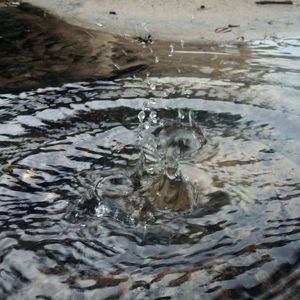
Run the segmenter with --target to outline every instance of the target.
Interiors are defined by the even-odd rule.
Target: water
[[[192,75],[184,76],[180,73],[167,77],[126,78],[114,81],[66,84],[62,87],[42,89],[17,95],[0,95],[1,113],[0,138],[1,153],[0,250],[1,255],[0,282],[0,299],[182,299],[298,299],[300,274],[300,208],[299,204],[300,186],[299,156],[300,136],[300,40],[289,39],[284,41],[267,41],[254,43],[248,48],[251,53],[246,59],[235,61],[224,55],[218,58],[219,70],[215,69],[215,56],[208,56],[206,64],[199,65]],[[232,48],[223,48],[224,52],[231,53]]]

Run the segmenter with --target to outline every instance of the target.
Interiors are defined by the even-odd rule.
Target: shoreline
[[[167,26],[157,34],[153,35],[154,43],[146,46],[141,45],[134,37],[147,35],[159,16],[153,16],[152,20],[144,30],[139,32],[135,26],[132,34],[122,32],[117,32],[121,27],[115,28],[107,22],[97,23],[96,28],[89,28],[84,21],[91,11],[86,8],[86,13],[82,16],[84,5],[77,1],[77,17],[71,20],[70,14],[74,13],[75,7],[70,9],[69,5],[74,4],[74,0],[66,0],[61,4],[54,0],[50,3],[43,0],[30,0],[20,4],[16,3],[11,7],[7,7],[6,1],[0,0],[0,93],[9,92],[17,92],[78,81],[108,80],[133,73],[138,73],[144,76],[148,74],[159,76],[186,75],[198,75],[211,71],[212,76],[220,74],[224,55],[233,62],[244,64],[252,53],[246,40],[229,39],[236,32],[242,30],[242,26],[235,27],[237,23],[231,23],[230,32],[213,32],[214,39],[205,39],[195,40],[195,36],[191,37],[196,23],[186,23],[192,31],[186,34],[184,39],[177,39],[171,42],[167,39],[163,39]],[[112,22],[120,24],[126,21],[119,18],[119,13],[123,8],[126,17],[137,13],[130,10],[134,1],[142,6],[142,1],[134,0],[127,0],[128,5],[120,5],[120,0],[101,0],[101,7],[102,14],[92,5],[97,0],[87,0],[83,2],[96,9],[94,13],[101,19],[105,17]],[[175,17],[180,19],[196,1],[189,0],[185,11]],[[179,37],[183,30],[173,25],[172,29],[175,33],[174,37]],[[31,5],[26,2],[39,2],[40,6],[47,5],[48,9]],[[234,48],[228,54],[224,53],[224,44]],[[128,26],[137,25],[137,19],[133,18]],[[235,3],[240,0],[224,0],[223,3]],[[299,6],[293,5],[297,9],[292,17],[299,15]],[[154,0],[143,1],[145,6],[152,4]],[[63,9],[58,13],[54,7],[55,2],[58,8]],[[170,12],[166,17],[166,25],[170,20]],[[172,0],[165,0],[166,9]],[[273,8],[279,13],[281,6]],[[218,0],[211,0],[210,6]],[[154,11],[158,7],[153,5]],[[300,16],[296,21],[300,23]],[[200,3],[209,3],[204,0]],[[205,5],[205,10],[210,8]],[[145,10],[142,14],[149,13]],[[224,18],[229,17],[224,13]],[[247,0],[248,6],[251,1]],[[264,20],[269,19],[266,15]],[[274,11],[269,14],[274,15]],[[137,11],[141,8],[136,7]]]

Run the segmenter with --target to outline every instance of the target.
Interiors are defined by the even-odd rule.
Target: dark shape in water
[[[191,207],[191,200],[192,196],[189,188],[187,183],[181,178],[170,179],[167,175],[163,175],[158,177],[154,179],[152,184],[147,193],[150,199],[152,204],[157,208],[162,209],[170,208],[175,210],[179,210],[183,211]]]

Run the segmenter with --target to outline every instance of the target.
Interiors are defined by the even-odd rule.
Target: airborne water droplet
[[[150,121],[154,124],[157,124],[158,120],[157,119],[157,112],[155,111],[151,111],[149,117]]]
[[[184,118],[184,111],[180,109],[178,109],[178,116],[179,120],[184,120],[185,116]]]
[[[150,126],[149,122],[145,122],[144,125],[145,130],[149,129],[150,127]]]
[[[174,52],[174,48],[173,44],[170,44],[170,54],[167,56],[172,56],[173,52]]]
[[[156,90],[156,85],[152,83],[151,85],[150,83],[150,89],[152,90]]]
[[[138,120],[139,118],[140,123],[144,123],[143,122],[145,118],[145,112],[144,111],[140,111],[138,115]]]
[[[184,42],[185,44],[184,40],[182,40],[180,41],[181,45],[182,50],[184,47]]]

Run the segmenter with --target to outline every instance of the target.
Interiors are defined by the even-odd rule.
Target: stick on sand
[[[259,5],[267,5],[272,4],[287,5],[293,5],[293,1],[256,1],[255,3]]]

